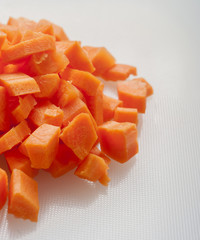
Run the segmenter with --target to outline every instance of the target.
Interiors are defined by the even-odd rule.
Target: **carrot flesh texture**
[[[67,147],[68,146],[73,151],[78,158],[82,160],[87,156],[97,139],[97,134],[89,114],[85,113],[81,113],[73,119],[69,124],[68,126],[64,128],[60,136],[61,139]]]
[[[119,106],[122,106],[123,104],[124,103],[120,100],[115,99],[105,95],[103,95],[103,118],[104,122],[107,121],[111,120],[114,116],[115,109]]]
[[[12,74],[0,74],[0,84],[1,84],[7,89],[9,96],[18,96],[22,95],[35,93],[40,92],[39,86],[37,84],[34,78],[31,77],[23,73],[14,73]]]
[[[52,23],[41,20],[37,23],[37,24],[35,28],[36,33],[37,32],[41,32],[45,34],[48,34],[54,36],[54,31]]]
[[[5,153],[5,157],[10,171],[11,173],[14,169],[18,169],[22,171],[26,174],[31,177],[34,177],[38,174],[38,170],[36,169],[31,168],[31,163],[29,158],[20,153],[18,149],[13,149]]]
[[[126,162],[138,152],[137,132],[136,125],[133,123],[124,122],[126,123],[120,123],[113,121],[109,121],[98,127],[98,134],[100,142],[101,150],[110,157],[119,162],[122,163]]]
[[[112,67],[115,63],[115,58],[108,52],[106,48],[102,47],[96,47],[84,46],[83,49],[85,49],[87,52],[89,56],[89,57],[93,64],[95,68],[95,71],[92,73],[95,75],[100,76],[107,70]]]
[[[20,143],[29,135],[31,131],[27,124],[26,120],[24,120],[15,127],[14,127],[11,129],[0,138],[0,154],[7,151],[11,149],[15,146]]]
[[[75,86],[81,91],[88,96],[95,96],[98,88],[101,83],[102,82],[90,73],[85,71],[82,71],[74,69],[67,68],[61,73],[61,77],[66,80],[71,81],[74,86]]]
[[[108,170],[108,166],[105,162],[104,159],[94,154],[92,154],[90,153],[80,164],[76,170],[74,174],[79,177],[91,181],[95,182],[101,178],[107,171]]]
[[[126,80],[129,76],[130,74],[135,75],[137,75],[137,71],[136,67],[124,64],[116,64],[103,73],[101,77],[105,80],[117,81],[118,80]]]
[[[28,64],[26,71],[30,74],[34,76],[40,75],[44,75],[50,73],[58,73],[66,68],[66,67],[69,63],[69,61],[66,56],[62,53],[61,53],[54,51],[45,51],[47,52],[36,53],[32,55]]]
[[[6,202],[8,194],[8,177],[6,171],[0,168],[0,210],[2,209]]]
[[[90,152],[91,153],[96,155],[104,159],[105,163],[108,165],[109,165],[111,161],[112,160],[108,157],[101,151],[100,151],[96,146],[92,148]]]
[[[76,88],[76,87],[71,84],[72,83],[61,79],[60,87],[59,88],[57,94],[57,102],[58,106],[63,107],[64,107],[68,104],[73,100],[78,97],[79,97],[79,93]]]
[[[147,97],[153,94],[153,89],[151,85],[143,78],[138,78],[134,79],[134,81],[141,82],[145,84],[146,85],[147,93]]]
[[[0,132],[4,132],[8,131],[9,127],[10,127],[9,116],[7,112],[8,108],[6,92],[6,89],[4,87],[0,86]]]
[[[30,20],[22,17],[16,19],[12,17],[10,17],[7,24],[9,25],[16,26],[18,30],[19,29],[21,32],[25,32],[29,30],[34,30],[36,26],[36,22]]]
[[[1,31],[0,32],[0,51],[7,37],[7,34]]]
[[[114,121],[119,122],[131,122],[137,124],[138,122],[138,113],[137,109],[132,108],[128,108],[118,107],[115,109],[114,116]]]
[[[31,167],[38,169],[48,169],[55,158],[57,151],[59,142],[60,128],[52,125],[46,124],[44,124],[39,127],[26,139],[25,143],[25,147],[31,162]]]
[[[45,100],[47,101],[40,102],[32,111],[29,117],[29,119],[34,125],[38,127],[45,123],[50,124],[56,126],[61,126],[63,122],[64,113],[63,112],[60,108],[50,102],[51,101]]]
[[[4,32],[5,34],[6,32],[8,42],[7,40],[8,47],[10,45],[18,32],[19,31],[16,26],[12,26],[8,25],[0,24],[0,31]]]
[[[28,119],[27,118],[34,107],[37,103],[33,96],[31,95],[26,95],[24,98],[20,97],[19,98],[19,104],[11,113],[14,120],[16,124],[17,123],[18,123],[26,119]]]
[[[78,41],[64,41],[62,42],[56,42],[56,47],[57,51],[63,52],[69,60],[70,62],[69,66],[72,68],[78,69],[80,70],[87,71],[92,73],[95,69],[86,51],[83,49]]]
[[[63,121],[63,125],[64,127],[68,126],[68,125],[75,117],[81,113],[85,113],[89,114],[90,117],[95,128],[96,129],[97,129],[97,125],[96,122],[90,112],[86,104],[79,98],[75,98],[75,99],[68,104],[68,105],[63,108],[62,109],[64,114]]]
[[[50,167],[47,171],[50,172],[51,175],[56,178],[61,176],[65,174],[70,171],[76,167],[77,167],[80,162],[80,160],[73,152],[73,151],[64,144],[59,144],[58,152],[57,153],[56,157],[52,163]]]
[[[14,169],[11,175],[9,194],[8,210],[8,214],[9,213],[16,215],[14,216],[19,218],[28,219],[34,222],[38,221],[39,206],[38,191],[38,185],[36,181],[30,177],[20,170],[16,169]]]
[[[89,109],[97,124],[98,125],[104,124],[103,123],[104,119],[103,118],[103,94],[104,84],[100,84],[97,89],[96,94],[95,96],[88,96],[86,97],[87,105]]]
[[[26,41],[22,41],[5,49],[2,49],[2,56],[3,60],[5,63],[12,62],[18,60],[23,59],[33,54],[49,50],[51,50],[55,49],[55,41],[53,37],[49,35],[45,34],[43,34],[43,35],[37,38],[34,38]]]
[[[59,88],[60,80],[58,74],[54,73],[50,74],[47,74],[34,77],[34,78],[38,85],[40,89],[40,92],[34,94],[35,97],[38,98],[52,98]]]
[[[124,107],[133,108],[137,108],[138,112],[141,113],[145,113],[146,107],[147,88],[145,83],[144,83],[140,81],[133,80],[125,82],[120,82],[117,84],[117,88],[118,94],[120,100],[123,101],[123,105]]]

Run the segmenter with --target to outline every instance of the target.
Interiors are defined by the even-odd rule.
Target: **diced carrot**
[[[17,96],[22,95],[35,93],[40,92],[39,86],[37,84],[34,78],[31,77],[23,73],[15,73],[11,74],[0,74],[0,84],[2,84],[7,90],[9,95],[12,96]]]
[[[11,173],[14,169],[18,169],[22,171],[26,174],[31,177],[35,177],[38,173],[38,169],[35,169],[31,168],[31,163],[29,158],[20,153],[18,149],[13,149],[5,153],[5,157],[10,171]]]
[[[97,124],[98,125],[104,124],[103,123],[104,119],[103,118],[103,93],[104,85],[102,82],[98,87],[95,96],[88,96],[86,97],[87,105],[89,109]]]
[[[20,68],[24,63],[20,63],[16,64],[8,64],[4,66],[3,71],[4,73],[9,74],[15,73],[19,72]]]
[[[68,105],[63,108],[62,109],[64,114],[63,123],[63,127],[68,126],[68,125],[74,118],[75,117],[81,113],[85,113],[89,114],[90,117],[92,121],[95,128],[96,130],[97,126],[96,121],[95,121],[90,112],[87,106],[81,99],[77,98],[75,98],[75,99],[68,104]]]
[[[7,34],[1,31],[0,32],[0,51],[3,45],[5,40],[6,40],[7,36]]]
[[[29,121],[30,119],[32,123],[38,127],[45,123],[50,124],[56,126],[61,126],[63,122],[63,118],[64,116],[63,112],[60,108],[53,104],[49,101],[42,101],[44,102],[40,102],[32,111],[29,117]]]
[[[26,41],[21,41],[20,43],[7,47],[9,48],[3,49],[2,50],[2,57],[4,62],[6,63],[11,62],[22,59],[31,55],[37,53],[49,50],[51,50],[55,49],[55,41],[53,37],[49,35],[45,34],[44,34],[40,37],[31,39]]]
[[[27,31],[24,33],[23,32],[22,40],[20,41],[25,41],[37,38],[44,36],[44,34],[40,32],[37,32],[29,30]]]
[[[28,153],[25,146],[26,140],[24,140],[18,147],[19,152],[23,154],[24,156],[28,157]]]
[[[67,68],[61,73],[61,77],[66,80],[71,81],[74,86],[75,86],[85,94],[88,96],[95,96],[98,88],[101,83],[102,82],[90,73],[85,71],[82,71],[74,69]]]
[[[117,85],[118,95],[120,100],[123,101],[123,105],[124,107],[133,108],[137,108],[138,112],[141,113],[145,113],[146,106],[147,88],[145,83],[140,81],[132,80],[131,81],[123,82],[119,82]]]
[[[74,174],[79,177],[85,179],[95,182],[101,178],[105,173],[108,169],[108,165],[105,163],[104,159],[94,154],[92,154],[90,153],[80,164],[76,170]]]
[[[7,111],[8,109],[7,98],[6,93],[6,89],[4,87],[0,86],[0,132],[5,132],[9,129],[10,123],[9,119],[9,115]]]
[[[100,183],[105,186],[108,186],[108,184],[110,181],[110,179],[107,173],[107,170],[101,177],[99,180]]]
[[[60,128],[52,125],[46,124],[44,124],[39,127],[26,139],[25,144],[26,149],[31,162],[31,167],[38,169],[45,169],[49,168],[54,159],[55,159],[58,148],[59,140]]]
[[[97,139],[97,134],[89,114],[83,113],[81,113],[73,119],[69,124],[68,126],[63,129],[61,134],[60,137],[63,142],[70,148],[71,148],[78,158],[82,160],[87,156],[91,149]]]
[[[114,121],[121,122],[131,122],[137,124],[138,120],[138,113],[137,109],[132,108],[128,108],[118,107],[115,109],[114,116]]]
[[[16,26],[20,31],[24,32],[28,30],[34,30],[36,26],[36,22],[33,21],[22,17],[16,19],[12,17],[10,17],[7,24],[9,25]]]
[[[122,163],[126,162],[138,152],[137,131],[136,126],[134,123],[124,122],[125,123],[120,123],[113,121],[109,121],[98,127],[98,134],[100,142],[101,150],[110,157],[119,162]]]
[[[143,78],[137,78],[135,79],[134,80],[134,81],[141,82],[146,84],[147,93],[147,97],[153,94],[153,89],[151,85]]]
[[[6,33],[8,42],[6,43],[12,43],[12,42],[16,35],[19,31],[17,27],[16,26],[12,26],[8,25],[0,24],[0,31],[1,31],[5,33]]]
[[[30,177],[20,170],[16,169],[14,169],[11,175],[10,186],[9,191],[8,212],[9,213],[13,214],[17,217],[19,218],[28,219],[34,222],[37,222],[38,218],[39,209],[38,190],[38,185],[36,181]]]
[[[64,80],[61,79],[60,87],[59,87],[56,98],[57,98],[57,102],[58,106],[63,107],[64,107],[68,104],[73,100],[78,97],[79,97],[79,93],[76,88],[76,87],[71,84],[71,82]]]
[[[37,32],[41,32],[45,34],[48,34],[54,36],[54,31],[52,23],[41,20],[37,23],[35,30]]]
[[[55,51],[45,51],[47,52],[36,53],[32,55],[28,64],[27,69],[28,73],[35,76],[38,75],[42,75],[52,73],[59,73],[59,72],[64,70],[69,63],[69,61],[66,56],[62,53]]]
[[[108,157],[101,151],[95,146],[96,147],[93,147],[90,152],[90,153],[94,154],[104,159],[105,163],[108,165],[109,165],[111,161],[109,157]]]
[[[114,116],[114,112],[115,110],[118,106],[122,106],[123,104],[123,102],[119,100],[115,99],[105,95],[103,95],[103,116],[104,122],[107,121],[111,120]]]
[[[69,60],[70,62],[69,66],[72,68],[78,69],[80,70],[87,71],[92,73],[95,69],[91,61],[88,56],[87,52],[84,50],[82,48],[79,42],[77,41],[59,41],[61,42],[56,42],[56,47],[57,51],[64,53]]]
[[[0,210],[2,209],[6,202],[8,194],[8,177],[6,172],[4,172],[6,171],[0,168]]]
[[[119,80],[126,80],[129,76],[130,74],[135,75],[137,75],[137,71],[136,67],[128,65],[122,64],[116,64],[103,73],[101,77],[106,80],[116,81]]]
[[[107,70],[112,67],[115,63],[115,58],[108,52],[106,48],[102,47],[96,47],[84,46],[83,49],[85,49],[87,52],[89,56],[89,57],[93,64],[95,68],[95,71],[92,73],[95,75],[100,76]]]
[[[52,176],[56,178],[61,176],[65,174],[75,168],[80,162],[80,161],[77,156],[73,153],[73,151],[64,144],[59,144],[58,152],[56,156],[49,169],[46,170],[51,173]]]
[[[21,142],[29,135],[31,131],[27,124],[26,120],[24,120],[15,127],[14,127],[11,129],[1,137],[0,138],[0,154],[7,151],[11,149],[15,146]]]
[[[17,32],[16,30],[16,33],[13,38],[11,44],[12,45],[14,45],[20,43],[23,37],[22,33],[20,33],[22,32],[18,30]]]
[[[40,19],[40,24],[46,25],[45,24],[47,24],[48,26],[49,23],[52,24],[55,37],[56,37],[56,41],[65,41],[69,40],[62,27],[59,26],[55,24],[50,22],[50,21],[43,19],[41,21]]]
[[[19,104],[11,113],[14,120],[16,124],[20,122],[27,118],[34,107],[37,103],[33,96],[31,95],[27,95],[24,97],[19,97]]]

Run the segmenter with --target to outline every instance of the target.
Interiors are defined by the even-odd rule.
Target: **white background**
[[[33,239],[108,240],[200,240],[200,234],[200,100],[200,13],[200,0],[187,0],[117,1],[92,1],[86,0],[82,1],[18,0],[0,0],[0,22],[6,22],[9,16],[17,17],[22,16],[35,20],[46,18],[64,27],[71,40],[81,40],[83,45],[104,46],[114,55],[119,63],[131,64],[137,66],[139,75],[144,77],[153,85],[155,93],[148,100],[146,115],[140,116],[139,131],[139,154],[124,165],[112,162],[109,172],[111,179],[108,189],[98,184],[90,184],[75,177],[72,173],[55,180],[45,173],[41,173],[37,178],[39,185],[40,214],[38,223],[21,220],[7,214],[7,204],[0,212],[0,240],[15,239]],[[104,90],[113,97],[116,93],[115,85],[109,82]],[[2,157],[0,165],[5,165]]]

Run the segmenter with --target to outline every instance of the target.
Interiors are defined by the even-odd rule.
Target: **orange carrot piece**
[[[145,113],[146,106],[147,88],[145,83],[140,81],[132,80],[130,81],[124,82],[120,82],[117,84],[117,88],[118,94],[120,100],[123,101],[123,105],[124,107],[133,108],[137,108],[138,112],[141,113]]]
[[[119,106],[122,106],[123,105],[122,101],[115,99],[105,95],[103,95],[103,116],[104,122],[110,120],[114,117],[114,113],[115,109]]]
[[[0,51],[7,37],[7,34],[1,31],[0,32]]]
[[[8,177],[6,172],[4,172],[6,171],[0,168],[0,210],[2,209],[6,202],[8,194]]]
[[[13,39],[16,37],[16,33],[17,35],[19,31],[17,27],[16,26],[12,26],[8,25],[0,24],[0,31],[4,32],[5,34],[6,32],[7,38],[7,43],[9,46],[11,42],[12,44]]]
[[[7,113],[8,108],[6,92],[6,89],[4,87],[0,86],[0,132],[6,132],[9,128],[10,124],[8,112]]]
[[[143,78],[137,78],[135,79],[134,80],[134,81],[141,82],[146,84],[147,93],[147,97],[153,94],[153,89],[151,85]]]
[[[4,73],[8,74],[15,73],[19,72],[19,69],[21,64],[8,64],[4,66],[3,71]]]
[[[71,84],[71,82],[64,80],[61,79],[60,87],[59,87],[56,98],[57,98],[57,102],[58,106],[62,107],[62,108],[66,106],[68,104],[73,100],[78,97],[79,97],[79,93],[76,88],[76,87]]]
[[[103,118],[103,94],[104,84],[100,84],[97,89],[96,94],[95,96],[90,96],[86,97],[87,105],[89,109],[97,124],[98,125],[104,124],[103,123],[104,119]]]
[[[9,95],[12,96],[17,96],[22,95],[35,93],[40,92],[39,86],[37,84],[34,78],[31,77],[23,73],[15,73],[11,74],[0,74],[0,84],[4,86],[7,90]]]
[[[32,110],[32,111],[29,117],[29,119],[32,123],[38,127],[45,123],[50,124],[56,126],[61,126],[63,122],[63,118],[64,116],[63,112],[60,108],[53,104],[49,101],[44,101],[40,103]]]
[[[104,159],[105,163],[108,165],[109,165],[111,161],[112,160],[108,157],[101,151],[100,151],[96,146],[92,148],[90,152],[91,153],[96,155]]]
[[[68,104],[68,105],[63,108],[62,109],[64,114],[63,123],[63,127],[68,126],[68,125],[75,117],[81,113],[85,113],[89,114],[90,117],[92,121],[95,128],[96,130],[97,126],[97,125],[89,110],[87,106],[81,99],[77,98],[75,98],[75,99]]]
[[[67,68],[61,73],[61,77],[66,80],[71,81],[74,86],[75,86],[85,94],[88,96],[95,96],[98,88],[101,83],[102,82],[90,73],[85,71],[82,71],[74,69]]]
[[[101,178],[105,173],[108,169],[108,165],[105,163],[104,159],[94,154],[92,154],[90,153],[80,164],[76,170],[74,174],[79,177],[85,179],[95,182]]]
[[[11,173],[14,169],[18,169],[22,171],[26,174],[31,177],[35,177],[38,173],[38,169],[35,169],[31,168],[31,163],[29,158],[20,153],[18,149],[13,149],[5,153],[5,157],[10,171]]]
[[[27,30],[29,31],[27,31],[24,33],[23,34],[21,41],[25,41],[37,38],[44,36],[44,34],[40,32],[38,32]]]
[[[10,17],[7,24],[10,25],[15,26],[22,32],[24,32],[30,30],[34,30],[36,26],[36,22],[33,21],[22,17],[16,19],[12,17]]]
[[[62,53],[55,51],[45,51],[47,52],[36,53],[32,55],[28,64],[27,69],[28,73],[35,76],[38,75],[42,75],[52,73],[59,73],[59,72],[64,70],[69,63],[69,61],[66,56]]]
[[[56,42],[56,47],[57,51],[64,53],[69,60],[70,62],[69,66],[72,68],[89,72],[93,73],[95,69],[91,61],[88,56],[87,52],[81,48],[80,42],[76,41],[59,41],[61,42]]]
[[[102,47],[94,47],[87,46],[83,47],[87,52],[89,56],[89,57],[93,64],[95,68],[95,71],[92,73],[95,75],[100,76],[107,70],[112,67],[115,63],[115,58],[108,52],[106,48]]]
[[[4,62],[6,63],[11,62],[22,59],[31,55],[37,53],[49,50],[51,50],[55,49],[55,41],[53,37],[49,35],[45,34],[42,34],[42,36],[25,41],[21,41],[21,42],[11,46],[5,49],[2,49],[2,57]]]
[[[56,156],[58,148],[60,131],[60,128],[52,125],[46,124],[44,124],[39,127],[26,139],[25,144],[26,149],[31,162],[31,167],[38,169],[45,169],[49,168]]]
[[[15,146],[21,142],[30,134],[31,130],[30,130],[26,121],[27,120],[24,120],[15,127],[14,127],[11,129],[1,137],[0,138],[0,154],[7,151],[11,149]]]
[[[52,23],[41,20],[37,23],[35,30],[37,32],[41,32],[45,34],[48,34],[54,36],[54,31]]]
[[[77,156],[73,153],[73,151],[64,144],[59,144],[58,152],[56,156],[49,169],[46,170],[51,173],[52,176],[56,178],[61,176],[65,174],[70,171],[76,167],[77,167],[80,162],[80,161]]]
[[[119,162],[122,163],[126,162],[138,152],[137,131],[136,126],[134,123],[124,122],[125,123],[120,123],[113,121],[109,121],[98,127],[98,134],[100,142],[101,150],[110,157]]]
[[[61,140],[65,143],[65,145],[72,149],[72,150],[78,158],[82,160],[87,156],[97,139],[97,134],[89,114],[83,113],[81,113],[73,119],[69,124],[68,126],[64,128],[60,136]]]
[[[137,124],[138,122],[138,113],[137,109],[132,108],[128,108],[118,107],[115,109],[114,116],[114,121],[119,122],[131,122]]]
[[[52,24],[55,37],[56,37],[56,41],[65,41],[69,40],[67,36],[62,27],[59,26],[55,24],[50,22],[50,21],[43,19],[41,19],[40,22],[41,25],[45,25],[45,24],[47,25]]]
[[[23,154],[24,156],[28,157],[28,153],[26,149],[25,144],[26,140],[24,140],[18,147],[19,152]]]
[[[20,170],[16,169],[14,169],[11,175],[10,186],[9,191],[8,212],[15,215],[15,217],[26,219],[28,219],[34,222],[37,222],[38,218],[39,209],[38,190],[38,185],[36,181],[30,177]]]
[[[31,95],[27,95],[24,97],[19,97],[19,104],[11,113],[15,123],[18,123],[22,121],[27,118],[34,107],[37,103],[33,96]]]
[[[126,80],[129,76],[130,74],[135,75],[137,75],[137,71],[136,67],[124,64],[116,64],[103,73],[101,77],[105,80],[117,81],[118,80]]]

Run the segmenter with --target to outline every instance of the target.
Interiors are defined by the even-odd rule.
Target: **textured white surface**
[[[38,20],[42,18],[46,18],[64,27],[70,38],[80,40],[84,44],[100,46],[106,46],[119,62],[136,65],[140,75],[146,78],[154,87],[155,93],[148,101],[146,115],[140,116],[139,133],[139,143],[140,151],[138,155],[124,165],[112,162],[109,171],[111,179],[108,189],[98,184],[89,184],[75,177],[72,173],[55,180],[45,173],[40,174],[37,178],[39,185],[40,211],[38,224],[14,218],[12,215],[7,215],[7,204],[0,212],[0,240],[15,239],[25,240],[32,239],[45,239],[112,240],[200,240],[200,234],[200,128],[199,124],[200,118],[200,66],[200,31],[199,27],[200,19],[200,4],[199,0],[139,1],[91,1],[87,0],[83,1],[50,1],[0,0],[0,22],[6,22],[9,16],[23,16]],[[108,83],[105,90],[109,95],[115,95],[114,83]],[[4,165],[1,158],[0,165]]]

